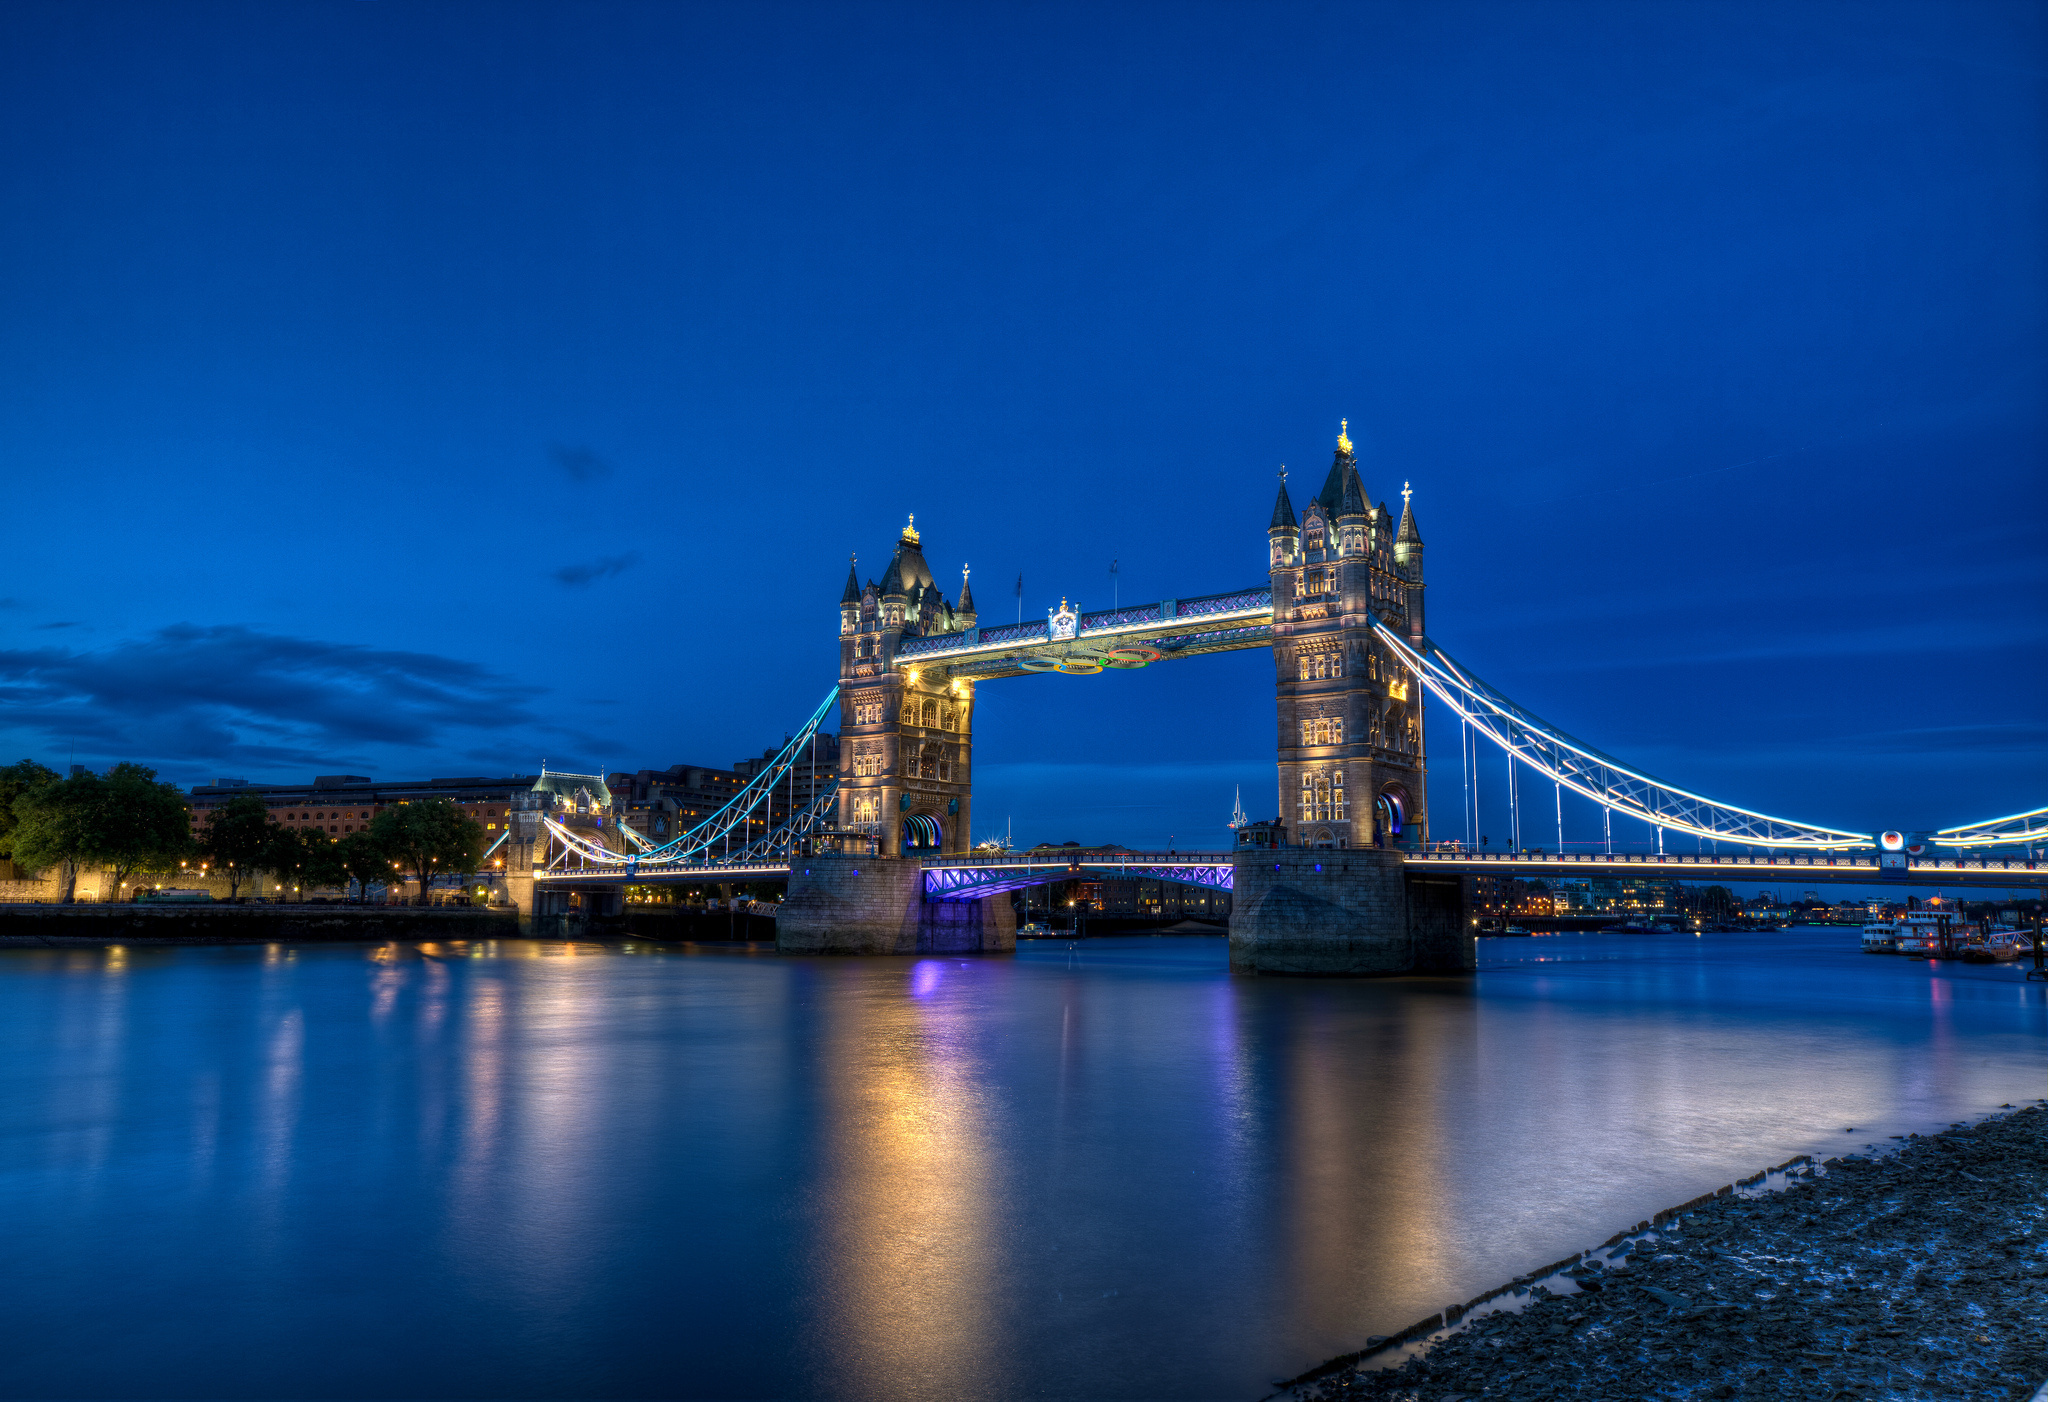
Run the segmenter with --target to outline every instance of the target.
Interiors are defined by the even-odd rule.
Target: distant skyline
[[[2048,803],[2048,279],[2048,10],[2041,4],[780,5],[359,3],[137,5],[17,2],[0,13],[0,444],[11,526],[0,582],[0,761],[146,762],[180,784],[349,772],[388,778],[728,763],[781,741],[831,686],[847,554],[877,578],[909,512],[949,595],[968,563],[985,620],[1053,607],[1215,592],[1260,581],[1276,471],[1313,491],[1346,418],[1369,492],[1397,507],[1409,482],[1428,557],[1430,633],[1466,666],[1549,721],[1656,775],[1747,808],[1856,830],[1938,828]],[[1274,813],[1272,658],[1262,651],[980,688],[975,836],[1013,824],[1016,840],[1221,843],[1237,786],[1254,819]],[[1436,833],[1460,837],[1458,735],[1436,707],[1429,737]],[[1503,760],[1481,767],[1481,831],[1506,840]],[[1566,804],[1568,841],[1599,836],[1591,804]]]

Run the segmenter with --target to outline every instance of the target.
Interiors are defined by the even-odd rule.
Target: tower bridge
[[[927,566],[913,516],[879,579],[862,582],[855,560],[840,597],[838,683],[789,742],[721,811],[660,846],[595,814],[521,813],[514,837],[531,857],[534,913],[558,911],[570,890],[597,896],[628,884],[788,878],[777,944],[797,952],[893,953],[1012,949],[1015,936],[1008,891],[1056,879],[1114,873],[1232,891],[1231,966],[1241,972],[1359,974],[1471,969],[1470,878],[1479,875],[1645,874],[1646,863],[1671,878],[2034,885],[2036,864],[1983,850],[2048,840],[2048,809],[1942,831],[1916,842],[1899,833],[1865,834],[1784,819],[1707,798],[1641,772],[1536,717],[1459,665],[1425,631],[1424,547],[1406,483],[1398,516],[1366,492],[1348,436],[1341,432],[1324,485],[1296,510],[1283,471],[1267,533],[1268,578],[1236,589],[1082,613],[1064,601],[1044,619],[982,628],[966,572],[949,600]],[[1273,653],[1280,826],[1240,832],[1241,846],[1226,853],[974,853],[971,843],[974,714],[979,685],[1042,672],[1081,677],[1251,648]],[[1431,838],[1424,697],[1450,707],[1467,736],[1488,740],[1524,770],[1659,832],[1658,854],[1475,853]],[[813,734],[837,713],[838,770],[795,789]],[[1694,855],[1662,852],[1665,833],[1697,839]],[[1743,847],[1744,855],[1707,853],[1706,842]]]

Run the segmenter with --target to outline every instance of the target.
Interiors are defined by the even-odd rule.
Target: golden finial
[[[914,512],[908,516],[908,522],[901,538],[912,543],[917,543],[920,539],[919,534],[914,527]]]
[[[1337,445],[1340,451],[1349,454],[1353,449],[1353,445],[1348,436],[1348,418],[1340,421],[1340,433],[1337,440]]]
[[[1404,511],[1408,508],[1412,494],[1412,489],[1409,482],[1404,480],[1402,493],[1404,500]]]

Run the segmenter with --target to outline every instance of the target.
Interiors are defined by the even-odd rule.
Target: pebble
[[[1971,1126],[1904,1138],[1885,1154],[1827,1159],[1767,1196],[1726,1193],[1649,1233],[1603,1272],[1590,1260],[1568,1271],[1579,1293],[1517,1292],[1521,1310],[1480,1308],[1395,1366],[1376,1366],[1371,1352],[1390,1341],[1369,1339],[1365,1356],[1316,1369],[1281,1390],[1290,1402],[1531,1402],[1535,1399],[1672,1399],[1756,1397],[1883,1402],[1940,1402],[1963,1397],[2029,1399],[2048,1375],[2048,1221],[2048,1110],[2032,1105]]]

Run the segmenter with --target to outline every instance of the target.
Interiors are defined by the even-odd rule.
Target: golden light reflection
[[[911,986],[884,997],[830,999],[822,1069],[831,1084],[824,1100],[831,1116],[822,1196],[834,1206],[825,1258],[831,1282],[822,1292],[824,1344],[841,1363],[849,1395],[971,1396],[986,1391],[988,1358],[1003,1333],[988,1309],[996,1297],[994,1225],[1001,1206],[1000,1168],[990,1152],[991,1129],[979,1097],[984,1071],[972,1003],[949,995],[944,960],[919,960],[904,972]]]

